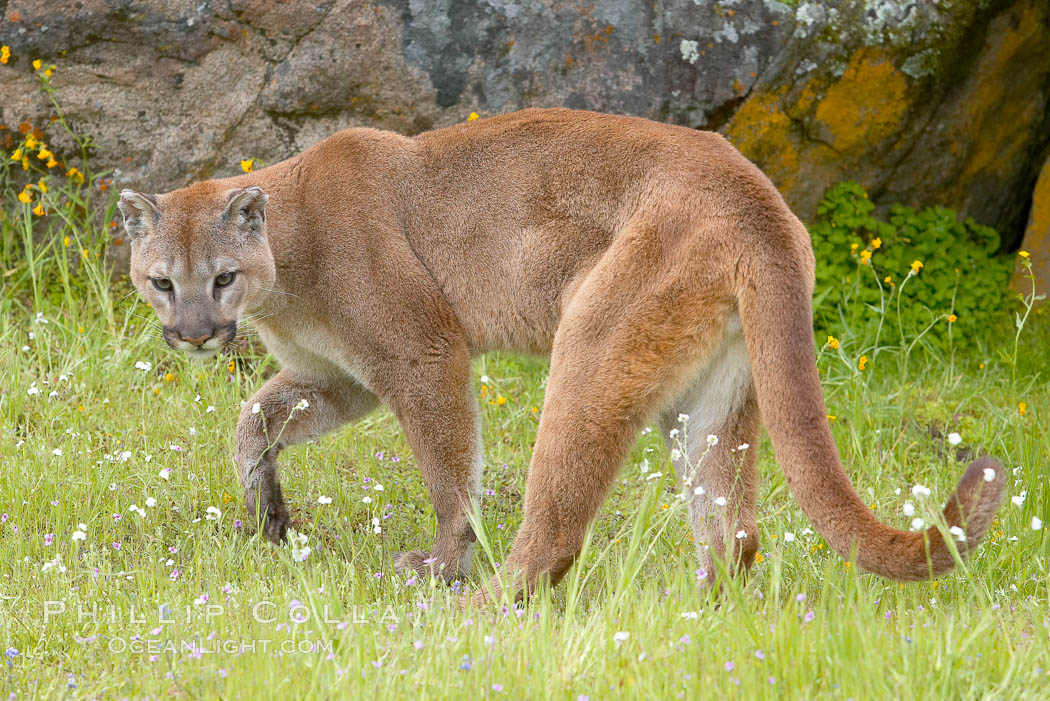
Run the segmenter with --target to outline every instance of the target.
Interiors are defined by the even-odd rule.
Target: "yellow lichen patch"
[[[1037,0],[1030,0],[1018,8],[1020,15],[1017,22],[999,21],[989,35],[982,52],[980,62],[968,82],[967,110],[969,114],[968,123],[973,125],[973,147],[959,182],[967,183],[981,174],[1010,172],[1028,144],[1023,125],[1034,123],[1043,105],[1035,90],[1025,99],[1018,100],[1016,91],[1009,90],[1013,82],[1008,77],[1027,61],[1024,56],[1044,38],[1041,28],[1045,21],[1045,11]]]
[[[799,167],[799,156],[790,136],[791,120],[784,111],[781,101],[783,90],[779,94],[757,91],[740,106],[726,127],[725,136],[747,157],[760,164],[776,185],[783,191],[792,190]]]
[[[1026,261],[1034,268],[1038,295],[1050,293],[1050,158],[1048,158],[1041,170],[1032,194],[1032,206],[1028,223],[1023,240],[1023,255],[1019,254],[1017,266],[1012,282],[1013,289],[1023,294],[1031,293],[1031,283],[1028,277]]]
[[[888,52],[880,47],[866,47],[854,53],[841,79],[829,87],[824,97],[817,106],[816,116],[828,131],[831,143],[837,151],[860,153],[866,151],[872,143],[882,142],[902,128],[909,105],[908,94],[910,86],[910,79],[894,66]]]

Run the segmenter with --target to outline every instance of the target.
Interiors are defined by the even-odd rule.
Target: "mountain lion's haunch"
[[[236,457],[249,511],[263,517],[265,536],[280,542],[290,521],[276,474],[278,451],[357,419],[384,402],[396,414],[419,464],[436,512],[439,528],[432,550],[402,553],[397,566],[454,578],[466,574],[474,536],[466,511],[479,493],[481,451],[478,408],[471,384],[471,355],[493,350],[551,354],[550,376],[527,482],[524,519],[504,568],[519,588],[532,589],[541,576],[556,582],[565,574],[639,430],[655,419],[666,437],[683,413],[685,454],[677,458],[693,530],[709,572],[716,556],[747,569],[756,551],[756,449],[761,416],[792,491],[808,518],[833,548],[867,571],[905,581],[935,576],[953,567],[953,549],[937,530],[899,532],[874,519],[843,471],[828,423],[816,366],[811,307],[815,265],[809,235],[766,177],[719,135],[639,119],[565,110],[528,110],[407,137],[367,128],[342,131],[293,158],[255,173],[204,182],[156,197],[125,190],[119,202],[132,243],[132,278],[158,314],[170,346],[207,357],[235,335],[237,320],[254,319],[263,342],[283,367],[247,403],[238,423]],[[985,458],[971,464],[943,512],[948,525],[965,529],[954,549],[967,554],[986,532],[1002,496],[1005,477],[999,462]]]

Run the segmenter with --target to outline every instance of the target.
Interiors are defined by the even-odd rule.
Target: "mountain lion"
[[[628,117],[555,109],[520,111],[408,137],[366,128],[343,130],[285,162],[237,177],[205,181],[159,196],[124,190],[119,203],[131,241],[133,283],[157,312],[168,345],[196,356],[209,357],[235,337],[238,320],[255,318],[260,337],[283,368],[248,401],[237,424],[236,457],[249,511],[261,516],[265,537],[282,542],[290,520],[276,473],[279,450],[354,421],[384,402],[397,416],[422,472],[439,522],[433,549],[399,554],[397,568],[459,579],[468,571],[474,534],[467,514],[478,495],[482,462],[479,410],[471,383],[471,356],[495,349],[550,356],[550,375],[527,481],[524,519],[503,569],[519,592],[564,576],[641,427],[656,420],[666,438],[684,413],[674,458],[684,483],[692,529],[709,572],[720,557],[735,570],[748,569],[756,551],[756,449],[762,417],[791,490],[806,515],[832,548],[869,572],[900,580],[925,579],[951,569],[955,557],[939,530],[901,532],[879,522],[853,490],[832,439],[817,371],[811,309],[815,264],[809,235],[767,178],[720,135]],[[943,512],[956,550],[965,556],[985,534],[1001,499],[1006,475],[998,462],[984,457],[969,466]]]

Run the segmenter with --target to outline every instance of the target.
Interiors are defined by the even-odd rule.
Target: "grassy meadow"
[[[0,337],[0,698],[392,698],[557,698],[1044,699],[1050,696],[1048,597],[1050,390],[1047,380],[1049,315],[1016,304],[1021,316],[976,341],[934,347],[912,333],[904,346],[883,346],[866,330],[844,328],[818,352],[830,420],[849,475],[879,518],[906,529],[915,517],[933,521],[970,458],[986,453],[997,457],[1012,471],[1006,498],[988,538],[963,566],[934,582],[902,585],[856,571],[809,529],[764,438],[760,446],[760,554],[749,578],[732,583],[718,600],[699,593],[694,549],[664,442],[652,429],[643,433],[591,532],[587,548],[564,582],[519,604],[463,609],[461,593],[477,586],[502,563],[521,518],[523,493],[547,369],[544,361],[505,355],[482,356],[474,365],[486,445],[479,536],[473,577],[450,587],[393,573],[393,553],[429,545],[437,524],[413,458],[393,416],[386,411],[282,455],[282,481],[299,536],[282,549],[260,540],[249,526],[232,459],[234,426],[241,404],[276,368],[250,336],[218,359],[199,364],[166,348],[151,324],[151,310],[104,263],[119,246],[110,180],[89,170],[31,162],[32,181],[8,153],[2,175]]]

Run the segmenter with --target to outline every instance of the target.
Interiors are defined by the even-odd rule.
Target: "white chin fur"
[[[205,360],[218,354],[219,348],[194,348],[190,349],[186,349],[183,351],[191,357],[198,360]]]

